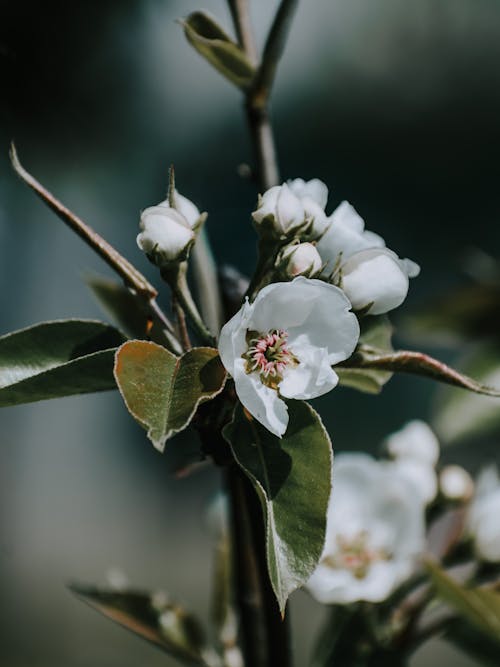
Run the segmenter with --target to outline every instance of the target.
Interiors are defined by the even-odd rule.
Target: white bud
[[[138,246],[146,253],[149,259],[161,269],[186,258],[195,239],[195,234],[186,218],[179,211],[163,205],[146,208],[141,215],[140,226],[142,231],[137,237]]]
[[[399,474],[414,486],[424,504],[429,504],[434,500],[437,494],[438,486],[438,482],[435,469],[432,465],[417,459],[409,457],[401,457],[392,462],[392,464]]]
[[[182,214],[191,228],[195,228],[202,215],[196,205],[190,200],[175,190],[174,200],[175,202],[175,210]],[[159,204],[159,206],[171,208],[168,198]]]
[[[399,306],[405,300],[409,286],[409,281],[404,266],[393,252],[384,248],[378,248],[358,252],[351,256],[341,267],[342,275],[342,288],[351,302],[355,311],[372,304],[367,312],[374,315],[385,313]]]
[[[306,224],[306,216],[303,205],[300,200],[290,189],[286,184],[279,186],[275,186],[266,191],[259,199],[257,210],[252,213],[252,216],[262,234],[279,239],[291,238]]]
[[[289,277],[294,278],[298,276],[303,276],[310,278],[318,274],[322,267],[322,260],[315,246],[311,243],[306,242],[286,247],[282,252],[279,261],[283,271]]]
[[[287,182],[289,187],[296,196],[303,200],[307,198],[312,200],[318,204],[322,211],[325,209],[328,197],[328,188],[322,181],[316,178],[306,182],[301,178],[296,178]]]
[[[474,490],[474,483],[469,473],[462,467],[458,465],[446,465],[441,471],[439,477],[439,484],[442,495],[449,500],[456,500],[467,501],[472,497]]]

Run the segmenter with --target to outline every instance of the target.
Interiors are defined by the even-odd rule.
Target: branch
[[[257,61],[257,53],[253,34],[247,0],[228,0],[229,5],[239,44],[243,49],[252,65],[255,65]]]
[[[261,64],[257,72],[250,94],[251,98],[251,102],[254,107],[266,107],[274,81],[278,64],[284,51],[288,35],[294,15],[298,5],[298,0],[282,0],[265,44],[263,56]]]

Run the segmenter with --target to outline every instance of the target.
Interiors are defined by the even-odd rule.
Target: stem
[[[202,316],[204,320],[213,332],[218,336],[223,320],[223,307],[220,292],[216,263],[212,253],[207,234],[204,226],[198,233],[197,239],[191,252],[191,258],[198,302],[199,302]]]
[[[257,179],[260,190],[264,191],[278,184],[280,179],[274,138],[267,105],[263,106],[254,106],[251,97],[247,97],[246,106],[246,114],[254,152],[256,165]]]
[[[279,612],[278,605],[267,572],[265,537],[261,507],[251,483],[234,464],[226,470],[226,479],[231,511],[231,534],[233,542],[234,565],[233,572],[236,603],[240,616],[240,629],[241,641],[246,667],[287,667],[290,663],[290,654],[288,624],[288,618],[282,619]]]
[[[257,63],[257,53],[252,28],[247,0],[228,0],[233,21],[239,44],[245,52],[251,64]]]
[[[187,267],[187,262],[182,262],[171,270],[164,270],[160,273],[170,286],[173,295],[182,309],[188,317],[194,329],[205,345],[215,346],[216,342],[213,336],[206,326],[193,299],[186,279]]]
[[[13,168],[20,177],[58,216],[62,220],[100,256],[124,281],[126,285],[142,296],[146,297],[149,301],[157,296],[157,291],[137,269],[114,248],[81,219],[73,213],[46,189],[28,172],[24,168],[19,161],[14,143],[11,143],[10,156]]]

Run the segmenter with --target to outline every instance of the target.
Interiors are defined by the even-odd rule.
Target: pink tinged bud
[[[449,500],[460,501],[468,501],[472,496],[474,492],[474,483],[469,473],[462,467],[458,465],[446,465],[441,471],[439,477],[439,484],[442,495]]]
[[[322,267],[322,260],[315,246],[311,243],[306,242],[287,247],[282,253],[281,257],[285,274],[292,278],[299,276],[304,276],[309,278],[319,273]]]

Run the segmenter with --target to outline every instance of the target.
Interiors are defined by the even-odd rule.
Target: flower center
[[[246,369],[247,373],[258,372],[264,385],[277,389],[279,383],[283,378],[283,372],[287,366],[294,366],[298,364],[298,360],[289,348],[287,342],[288,334],[285,330],[275,329],[263,334],[253,331],[249,331],[247,335],[248,348],[243,357],[246,361]]]
[[[371,565],[377,562],[389,560],[390,556],[386,550],[373,548],[369,543],[369,536],[367,531],[361,531],[350,537],[341,535],[337,535],[336,539],[337,543],[337,550],[335,554],[328,555],[323,559],[323,563],[332,568],[337,569],[348,569],[358,579],[365,578]]]

